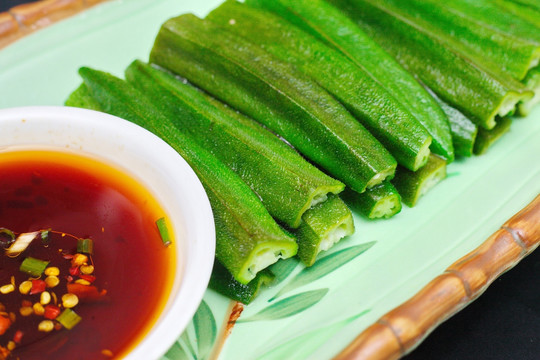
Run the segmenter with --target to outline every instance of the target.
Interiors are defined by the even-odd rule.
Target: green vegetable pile
[[[403,203],[411,208],[431,188],[446,177],[446,164],[484,153],[511,125],[511,115],[527,115],[540,99],[540,7],[536,1],[523,0],[291,0],[248,0],[244,2],[226,1],[203,19],[188,13],[171,19],[162,24],[147,63],[136,60],[125,70],[125,80],[95,69],[80,68],[83,84],[70,95],[65,105],[94,109],[122,117],[152,131],[170,144],[193,168],[207,191],[214,213],[217,234],[216,261],[210,286],[232,298],[248,304],[261,286],[272,282],[273,274],[266,268],[277,261],[297,255],[307,267],[313,265],[318,254],[354,232],[353,216],[347,205],[353,206],[369,219],[389,218],[401,211]]]

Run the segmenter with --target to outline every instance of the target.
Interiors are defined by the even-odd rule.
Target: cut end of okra
[[[401,201],[397,195],[393,195],[384,198],[378,202],[373,208],[371,212],[367,214],[368,218],[373,219],[385,218],[389,218],[400,212],[402,208]]]
[[[370,219],[389,218],[400,212],[402,208],[401,198],[398,192],[390,182],[384,182],[362,193],[358,193],[352,190],[347,189],[344,194],[344,199],[354,208],[360,211],[365,216]]]
[[[403,203],[410,207],[414,207],[419,199],[446,177],[446,161],[434,155],[431,155],[426,165],[417,171],[413,172],[404,168],[400,167],[396,173],[393,183],[401,196]]]
[[[474,154],[479,155],[483,154],[505,133],[510,129],[511,123],[512,121],[510,117],[505,117],[503,118],[498,118],[496,126],[492,129],[488,130],[481,128],[478,131],[477,137],[474,146]]]
[[[319,253],[328,250],[343,238],[354,233],[354,223],[352,213],[345,203],[337,195],[329,195],[328,200],[319,204],[306,212],[302,218],[303,221],[296,233],[299,246],[298,249],[298,255],[301,261],[307,266],[313,265]]]
[[[493,114],[487,121],[483,127],[488,130],[493,129],[496,125],[496,116],[503,117],[508,115],[512,113],[515,109],[519,103],[526,103],[534,99],[534,93],[531,91],[526,91],[528,92],[520,93],[510,92],[504,97],[499,106],[494,112]]]
[[[415,171],[417,170],[426,164],[428,160],[431,153],[430,148],[431,143],[432,141],[431,137],[428,137],[422,146],[419,150],[414,164],[413,170]]]
[[[521,101],[518,105],[518,114],[521,116],[528,116],[536,104],[540,103],[540,65],[529,71],[524,81],[525,86],[533,91],[535,95],[531,98],[527,100]]]
[[[343,218],[341,222],[327,233],[322,239],[317,250],[317,254],[323,251],[327,251],[340,241],[343,238],[354,233],[354,224],[353,220],[352,215]]]
[[[238,281],[246,284],[256,277],[257,273],[278,261],[280,259],[286,259],[295,255],[297,251],[297,247],[296,244],[291,242],[285,246],[281,247],[274,244],[263,243],[256,246],[251,253],[250,257],[247,260],[237,276]]]
[[[319,204],[325,202],[330,194],[336,194],[340,193],[344,190],[345,186],[343,183],[339,183],[339,185],[333,186],[321,186],[315,189],[310,195],[310,197],[303,208],[299,211],[299,215],[291,228],[297,228],[301,223],[303,214],[310,209]]]
[[[386,169],[382,171],[380,171],[367,182],[366,188],[368,189],[380,184],[386,180],[391,180],[394,176],[396,171],[397,165],[397,163],[394,163],[393,166],[389,167]]]

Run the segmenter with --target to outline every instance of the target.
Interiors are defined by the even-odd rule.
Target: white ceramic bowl
[[[173,243],[176,247],[177,267],[172,290],[164,310],[146,337],[127,355],[126,359],[156,359],[163,355],[184,330],[194,314],[203,296],[210,277],[215,251],[215,232],[211,208],[204,189],[190,166],[166,143],[150,132],[125,120],[99,112],[69,107],[22,107],[0,110],[0,151],[19,146],[67,150],[96,157],[120,169],[137,180],[153,194],[168,215],[175,235]]]

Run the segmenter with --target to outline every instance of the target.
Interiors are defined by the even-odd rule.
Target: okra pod
[[[394,96],[388,91],[383,79],[376,79],[363,69],[357,66],[341,53],[319,41],[314,37],[273,13],[246,5],[236,1],[227,1],[211,12],[206,19],[245,39],[257,44],[280,60],[291,63],[337,98],[390,152],[399,164],[414,171],[425,164],[430,152],[431,137],[426,130]]]
[[[125,81],[103,72],[83,67],[79,72],[90,94],[99,105],[102,111],[128,120],[153,132],[171,145],[191,166],[198,176],[206,190],[213,210],[216,229],[216,256],[239,282],[246,284],[255,277],[258,272],[275,262],[280,258],[286,258],[296,255],[297,245],[295,239],[283,231],[266,210],[254,192],[230,169],[189,137],[178,132],[171,121],[145,96]],[[69,101],[65,105],[72,105]]]
[[[448,119],[435,102],[411,74],[407,71],[352,21],[335,7],[323,0],[277,0],[273,1],[259,0],[247,0],[246,4],[266,9],[272,11],[311,34],[329,46],[339,51],[378,83],[411,113],[425,129],[432,138],[430,150],[434,153],[452,162],[454,157],[452,141]]]
[[[474,154],[479,155],[483,154],[504,134],[509,131],[512,121],[510,117],[504,117],[497,120],[497,124],[492,130],[479,129],[476,141],[474,147]]]
[[[318,204],[306,212],[302,217],[303,221],[299,227],[295,232],[299,243],[298,252],[298,256],[303,263],[307,266],[313,265],[319,253],[329,249],[344,237],[354,233],[354,223],[351,211],[343,201],[336,195],[330,195],[326,201]]]
[[[333,97],[316,83],[301,73],[292,65],[281,61],[250,42],[242,39],[210,22],[199,19],[189,13],[166,21],[158,34],[150,56],[151,62],[161,66],[183,77],[227,104],[253,118],[284,138],[306,157],[337,179],[360,192],[393,176],[397,163],[388,151]]]
[[[475,142],[478,132],[478,126],[472,122],[469,118],[464,115],[458,110],[443,101],[434,93],[430,89],[426,89],[438,103],[447,116],[450,124],[453,144],[456,157],[468,157],[472,156]]]
[[[269,131],[254,121],[234,111],[201,91],[166,72],[136,60],[126,70],[126,79],[137,88],[150,97],[154,103],[160,103],[160,111],[168,111],[170,119],[179,131],[187,134],[238,174],[259,196],[266,208],[274,218],[292,228],[296,228],[300,224],[302,214],[313,205],[326,199],[328,192],[339,193],[344,189],[344,184],[331,178],[308,162],[293,149]]]
[[[458,109],[478,125],[490,129],[495,127],[495,115],[505,115],[513,110],[519,101],[532,97],[532,92],[514,79],[504,74],[493,74],[471,59],[448,46],[435,34],[424,31],[413,22],[399,14],[395,7],[373,0],[329,0],[345,12],[380,45],[400,62],[407,70],[411,72],[430,88],[445,102]],[[475,102],[474,99],[483,99]]]
[[[471,18],[476,22],[493,29],[495,31],[525,39],[533,42],[540,43],[540,33],[539,29],[540,23],[536,26],[529,22],[503,9],[497,5],[497,1],[489,0],[448,0],[443,3],[449,12],[456,16]]]
[[[494,3],[502,9],[507,12],[515,15],[525,20],[538,27],[540,26],[540,7],[535,1],[531,1],[526,3],[524,1],[508,0],[493,0]]]
[[[535,94],[533,98],[523,101],[518,104],[518,109],[519,115],[524,116],[529,115],[532,110],[536,105],[540,103],[540,65],[529,71],[523,82],[525,86],[533,90]]]
[[[529,69],[537,65],[540,59],[540,43],[510,34],[498,31],[477,21],[474,15],[465,13],[457,14],[448,10],[446,3],[436,0],[410,0],[406,1],[386,0],[381,0],[384,4],[392,7],[396,14],[414,23],[415,27],[426,33],[431,34],[450,46],[456,51],[464,56],[472,58],[476,63],[491,67],[495,71],[505,73],[518,80],[523,80]],[[502,12],[499,17],[505,17]]]
[[[370,219],[391,218],[402,210],[401,198],[395,187],[389,182],[384,182],[371,188],[360,194],[348,189],[342,195],[344,200],[354,209],[358,210],[361,214]]]
[[[210,288],[231,299],[247,305],[255,299],[262,287],[269,285],[273,282],[275,277],[268,268],[259,272],[256,277],[247,284],[243,284],[237,281],[230,273],[220,262],[216,260],[213,268],[209,283]]]
[[[401,196],[403,203],[410,207],[414,207],[420,198],[446,177],[446,161],[440,158],[435,155],[431,155],[427,165],[415,172],[409,170],[401,167],[396,172],[396,177],[391,181]]]
[[[92,110],[101,111],[101,108],[99,104],[92,96],[89,91],[89,90],[85,84],[81,83],[79,87],[71,93],[65,103],[70,105],[68,106],[83,108]]]

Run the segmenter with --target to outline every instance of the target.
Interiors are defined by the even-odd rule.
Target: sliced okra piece
[[[415,172],[413,172],[404,168],[398,168],[396,175],[392,182],[395,187],[401,196],[403,203],[410,207],[414,207],[420,198],[446,177],[446,166],[447,164],[445,160],[434,155],[431,155],[427,165]]]
[[[353,209],[357,209],[366,217],[370,219],[389,218],[400,212],[402,208],[401,198],[398,192],[390,182],[383,182],[383,183],[369,189],[362,193],[357,193],[348,189],[343,194],[343,198]]]
[[[479,155],[483,154],[504,134],[509,131],[512,121],[510,117],[505,117],[497,119],[497,125],[492,130],[479,129],[476,141],[474,147],[474,154]]]
[[[302,217],[303,221],[300,226],[295,232],[298,240],[298,257],[306,266],[310,266],[314,264],[318,254],[322,251],[328,250],[343,238],[354,233],[354,223],[351,211],[338,195],[330,195],[326,201],[318,204],[306,212]]]

